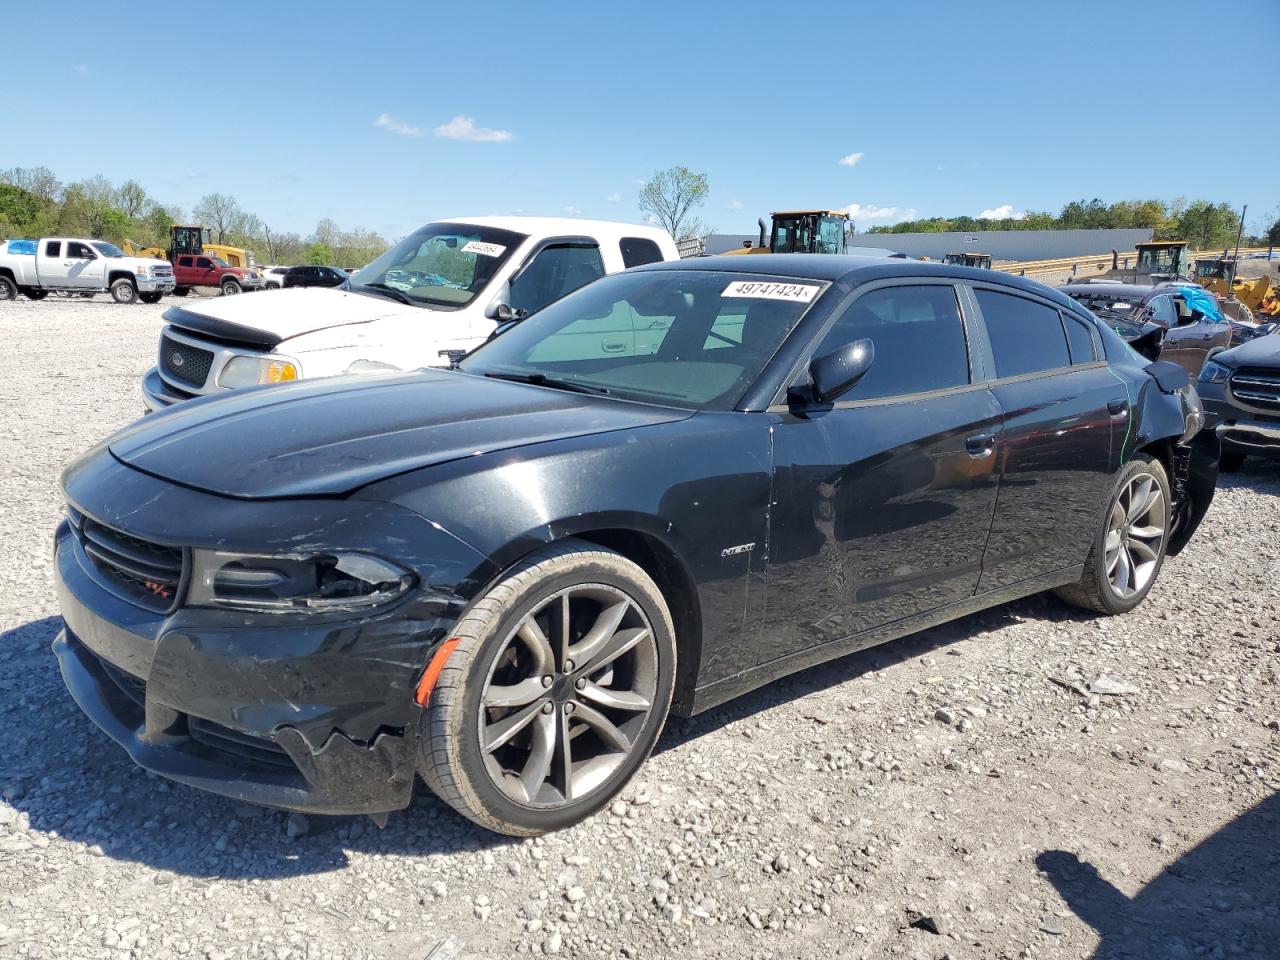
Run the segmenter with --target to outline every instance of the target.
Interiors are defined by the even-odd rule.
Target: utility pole
[[[1239,222],[1235,248],[1235,253],[1232,262],[1228,286],[1229,295],[1237,273],[1240,246],[1244,223],[1247,210],[1247,203],[1242,208]]]

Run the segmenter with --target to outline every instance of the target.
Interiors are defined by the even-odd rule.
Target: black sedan
[[[57,586],[66,627],[54,644],[70,694],[141,765],[164,776],[239,799],[298,810],[381,815],[409,804],[416,776],[461,813],[496,831],[525,836],[573,824],[609,802],[643,763],[670,712],[694,714],[798,669],[1041,590],[1105,615],[1128,612],[1146,597],[1166,555],[1183,548],[1209,505],[1216,478],[1217,447],[1185,372],[1170,363],[1147,364],[1072,299],[1032,281],[956,266],[860,257],[776,255],[650,265],[596,281],[505,331],[451,370],[300,382],[182,404],[123,430],[77,460],[63,476],[69,514],[56,533]]]
[[[348,274],[340,268],[331,266],[312,266],[308,265],[289,267],[283,277],[283,288],[300,287],[337,287],[348,280]]]
[[[1225,471],[1237,470],[1250,454],[1280,462],[1280,334],[1271,333],[1259,336],[1214,357],[1202,370],[1197,387],[1202,396],[1209,427],[1215,429],[1222,443],[1220,466]]]

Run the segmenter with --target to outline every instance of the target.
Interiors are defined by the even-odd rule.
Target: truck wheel
[[[38,301],[45,299],[48,295],[48,291],[42,289],[32,288],[27,288],[22,291],[29,300]]]
[[[13,300],[17,298],[18,289],[15,283],[9,278],[4,276],[0,276],[0,301]]]
[[[130,304],[136,301],[137,295],[137,291],[133,281],[126,278],[121,278],[111,283],[110,288],[111,295],[115,301],[120,304]]]
[[[142,302],[146,304],[155,304],[161,301],[162,296],[162,292],[147,292],[139,295]]]
[[[173,295],[180,297],[185,297],[190,293],[190,288],[184,287],[176,287],[173,291]]]
[[[229,296],[238,294],[242,291],[240,286],[235,280],[224,280],[220,286],[222,296]]]

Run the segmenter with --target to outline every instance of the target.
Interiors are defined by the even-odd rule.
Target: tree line
[[[309,236],[275,229],[252,212],[243,209],[233,195],[209,193],[188,213],[180,207],[160,203],[132,178],[116,185],[100,175],[64,185],[48,167],[0,169],[0,239],[52,236],[85,236],[123,245],[126,240],[139,247],[168,247],[173,224],[193,222],[210,229],[212,241],[253,250],[261,263],[362,266],[389,248],[389,242],[378,233],[364,229],[344,230],[330,218],[321,219]]]

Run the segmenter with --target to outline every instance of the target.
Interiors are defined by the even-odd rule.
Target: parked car
[[[283,289],[285,276],[291,268],[284,266],[276,266],[273,265],[259,268],[259,272],[261,276],[263,289]]]
[[[359,271],[342,289],[299,289],[286,296],[205,301],[165,312],[169,323],[161,333],[157,365],[145,375],[142,388],[147,409],[156,410],[195,396],[218,394],[234,388],[340,374],[444,366],[483,343],[504,320],[532,312],[599,276],[650,262],[678,259],[669,234],[653,227],[603,221],[525,217],[483,217],[428,224]]]
[[[224,297],[258,289],[261,281],[253,269],[230,266],[227,262],[213,255],[203,254],[199,255],[181,255],[174,257],[173,270],[177,282],[176,295],[185,296],[195,287],[218,288]]]
[[[1215,356],[1202,369],[1197,386],[1203,398],[1209,426],[1215,429],[1222,445],[1221,470],[1236,471],[1248,456],[1253,455],[1280,460],[1280,336],[1272,326],[1271,331]]]
[[[336,287],[346,282],[348,278],[347,273],[338,267],[305,265],[290,267],[284,275],[283,285],[285,288],[296,287]]]
[[[81,456],[62,477],[70,512],[56,533],[56,575],[65,628],[54,644],[68,688],[82,709],[150,771],[231,797],[304,811],[382,814],[409,804],[417,775],[455,809],[492,830],[526,836],[571,825],[611,802],[648,755],[669,713],[695,714],[795,670],[1026,595],[1055,588],[1066,601],[1103,614],[1126,613],[1146,597],[1166,555],[1181,550],[1214,495],[1217,447],[1185,370],[1171,363],[1147,363],[1070,297],[1023,278],[916,261],[782,254],[653,264],[597,280],[510,327],[451,369],[301,382],[141,420]]]
[[[156,303],[175,288],[173,271],[167,261],[127,256],[116,245],[101,240],[50,237],[37,240],[10,240],[0,245],[0,301],[16,299],[19,292],[31,300],[42,300],[50,293],[91,296],[101,292],[109,292],[117,303],[129,304],[140,298],[145,303]]]
[[[1092,282],[1066,285],[1060,288],[1063,293],[1082,304],[1110,325],[1122,337],[1148,358],[1172,361],[1184,367],[1193,378],[1197,376],[1206,359],[1228,348],[1231,342],[1232,326],[1224,318],[1208,316],[1188,306],[1182,287],[1177,285],[1150,286],[1129,284]]]

